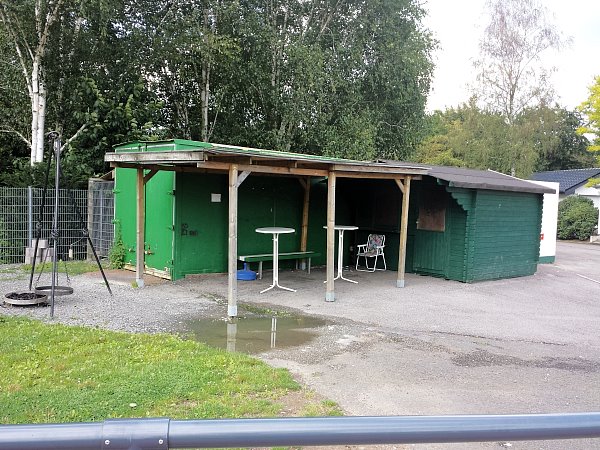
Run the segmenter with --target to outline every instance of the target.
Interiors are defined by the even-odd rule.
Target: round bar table
[[[343,259],[343,241],[344,231],[351,231],[359,229],[357,226],[341,225],[334,225],[334,229],[338,231],[338,271],[337,275],[333,280],[341,279],[353,283],[357,284],[359,282],[345,278],[342,273]],[[323,226],[324,229],[327,229],[327,226]]]
[[[279,266],[278,258],[279,250],[279,234],[293,233],[296,230],[292,228],[280,227],[262,227],[255,230],[257,233],[268,234],[273,234],[273,284],[260,292],[261,294],[267,291],[276,287],[293,292],[296,292],[296,290],[279,285],[279,278],[278,274]]]

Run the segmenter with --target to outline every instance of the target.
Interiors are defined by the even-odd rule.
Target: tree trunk
[[[211,67],[209,62],[205,61],[202,64],[202,78],[201,101],[201,131],[202,141],[207,142],[209,141],[208,132],[208,123],[210,86],[210,71]]]
[[[39,85],[39,108],[38,127],[37,131],[38,133],[36,145],[36,162],[42,162],[44,157],[44,147],[45,129],[46,107],[46,88],[43,80],[40,80]]]
[[[39,61],[34,61],[32,65],[31,90],[31,104],[32,110],[31,133],[31,160],[30,162],[32,166],[38,161],[37,157],[39,118],[40,94],[39,89],[40,85],[39,80]]]

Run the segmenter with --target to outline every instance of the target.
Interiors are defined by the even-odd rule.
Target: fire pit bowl
[[[13,292],[5,294],[5,298],[4,303],[16,306],[46,305],[48,301],[47,295],[43,294],[39,294],[34,292],[26,291],[28,292]]]

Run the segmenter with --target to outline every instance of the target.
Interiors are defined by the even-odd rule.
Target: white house
[[[586,187],[586,185],[591,178],[600,178],[600,168],[590,168],[586,169],[574,169],[553,171],[539,172],[533,174],[531,178],[538,181],[558,182],[560,186],[559,191],[559,196],[560,200],[570,195],[579,195],[591,199],[596,207],[600,210],[600,186],[592,187]],[[600,215],[599,213],[598,224],[598,230],[600,233]]]

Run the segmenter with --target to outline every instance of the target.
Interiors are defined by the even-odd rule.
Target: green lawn
[[[0,424],[88,421],[96,421],[108,418],[138,417],[203,418],[272,417],[281,413],[287,392],[298,391],[300,387],[286,370],[272,368],[256,359],[240,354],[230,353],[169,335],[132,334],[88,328],[44,324],[38,321],[0,316]],[[306,394],[297,413],[304,415],[339,415],[338,407],[330,401],[320,401]]]
[[[59,273],[67,273],[70,275],[77,275],[89,272],[93,272],[98,270],[98,266],[95,261],[81,260],[61,261],[58,261],[57,268]],[[51,274],[53,266],[53,262],[49,260],[42,263],[36,263],[35,277],[39,272],[42,265],[43,267],[43,271]],[[23,264],[20,268],[21,271],[30,273],[31,269],[31,264]],[[103,266],[103,269],[107,269],[109,265],[105,262],[102,262]]]

